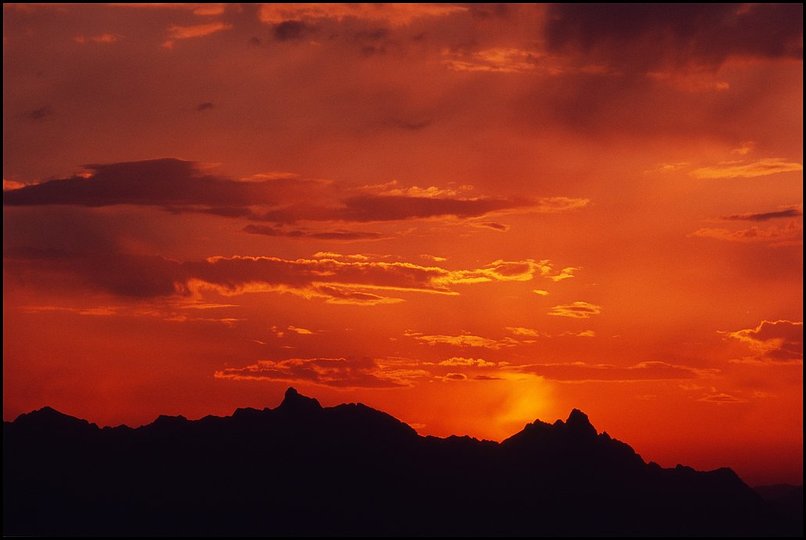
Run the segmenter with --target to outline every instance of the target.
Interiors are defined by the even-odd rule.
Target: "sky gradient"
[[[802,5],[333,5],[5,5],[3,25],[3,290],[4,420],[46,404],[103,425],[150,423],[158,414],[228,415],[237,407],[275,407],[289,384],[329,405],[356,400],[387,411],[428,435],[466,434],[500,440],[537,418],[552,421],[580,407],[598,428],[630,443],[645,459],[706,469],[730,465],[749,483],[802,482],[803,437]]]

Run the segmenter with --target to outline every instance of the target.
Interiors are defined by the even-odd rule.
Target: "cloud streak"
[[[217,21],[213,22],[194,25],[180,26],[182,25],[172,25],[168,30],[168,39],[163,43],[163,47],[169,48],[173,47],[176,41],[207,36],[219,32],[232,29],[232,25]]]
[[[177,261],[162,257],[129,254],[105,248],[83,254],[23,250],[6,259],[18,271],[46,264],[53,269],[75,277],[91,287],[118,295],[139,298],[172,297],[199,297],[210,291],[225,296],[263,292],[288,293],[310,299],[318,298],[332,304],[377,305],[403,302],[400,293],[425,293],[457,296],[461,287],[497,282],[523,282],[532,280],[537,274],[535,261],[497,261],[476,269],[449,269],[434,265],[424,265],[402,261],[371,260],[368,256],[341,256],[337,254],[320,253],[314,258],[289,259],[269,256],[216,256],[201,260]]]
[[[587,206],[588,198],[550,197],[533,199],[515,198],[463,197],[458,190],[398,186],[396,182],[381,185],[352,188],[345,186],[335,187],[329,182],[301,179],[289,174],[256,175],[243,182],[212,173],[198,163],[171,158],[142,161],[87,165],[85,171],[70,177],[51,180],[22,187],[4,198],[4,206],[66,205],[92,207],[127,205],[155,207],[177,213],[193,212],[272,223],[274,227],[250,225],[244,231],[254,234],[326,240],[378,239],[381,235],[340,230],[330,232],[306,231],[302,229],[284,230],[279,227],[304,222],[342,222],[365,223],[437,218],[469,219],[506,211],[528,211],[547,213],[572,211]],[[214,104],[206,102],[196,107],[198,111],[210,110]],[[501,231],[505,227],[496,224],[491,226]]]
[[[358,231],[339,229],[328,231],[313,231],[297,229],[288,229],[277,226],[266,226],[250,224],[243,228],[243,231],[248,233],[273,237],[281,237],[303,239],[329,240],[349,242],[386,239],[391,237],[382,233],[367,231]]]
[[[432,346],[437,345],[448,345],[458,347],[483,348],[493,350],[498,350],[519,345],[519,341],[509,337],[505,337],[499,340],[471,334],[447,335],[427,335],[415,332],[408,332],[403,335]]]
[[[773,246],[782,246],[802,243],[803,229],[801,224],[793,221],[781,225],[763,228],[755,226],[743,229],[734,230],[723,228],[701,228],[693,232],[691,236],[699,237],[731,242],[746,243],[764,243]]]
[[[171,158],[142,161],[86,165],[87,171],[67,178],[46,181],[16,190],[13,195],[4,197],[3,205],[20,206],[47,205],[68,205],[92,207],[123,205],[155,206],[164,208],[201,207],[209,209],[242,207],[254,204],[275,204],[282,190],[292,188],[296,181],[237,182],[226,178],[205,173],[199,169],[195,163]]]
[[[802,171],[802,164],[795,162],[788,161],[783,158],[768,158],[753,162],[727,162],[712,166],[698,168],[690,172],[691,177],[702,179],[719,179],[742,178],[752,178],[772,175],[790,172],[797,172]]]
[[[225,368],[214,373],[214,378],[241,381],[288,381],[305,382],[340,388],[388,388],[408,386],[414,378],[426,376],[427,372],[411,369],[402,369],[381,365],[375,360],[368,358],[293,358],[285,360],[261,360],[256,363],[237,368]]]
[[[704,370],[657,361],[649,361],[627,366],[618,366],[610,364],[593,364],[582,362],[560,363],[537,363],[511,367],[511,369],[533,373],[547,379],[565,382],[623,382],[647,380],[670,380],[698,378],[706,374],[713,373],[713,370]]]
[[[280,24],[289,20],[312,21],[330,19],[340,21],[346,19],[364,20],[388,24],[394,26],[404,26],[419,18],[440,17],[465,12],[468,8],[443,4],[384,4],[382,10],[377,5],[357,3],[336,3],[332,4],[265,4],[260,7],[259,17],[262,22],[270,24]]]
[[[570,304],[557,305],[552,307],[548,313],[548,315],[572,318],[582,318],[586,319],[601,313],[601,306],[582,301],[577,301]]]
[[[526,73],[536,70],[539,64],[539,55],[531,51],[513,48],[493,48],[477,51],[443,51],[443,63],[448,69],[459,72],[513,73]]]
[[[453,367],[488,368],[497,366],[497,363],[488,361],[480,358],[452,357],[451,358],[441,361],[436,365],[443,366]]]
[[[503,199],[481,198],[467,199],[427,197],[369,195],[359,195],[344,199],[339,206],[317,206],[305,204],[298,204],[266,212],[255,219],[279,223],[290,224],[302,221],[380,222],[413,219],[421,219],[450,216],[458,218],[469,218],[483,216],[497,211],[528,208],[533,206],[532,201],[522,199]]]
[[[793,208],[783,210],[757,213],[752,213],[736,214],[724,217],[721,219],[732,221],[741,221],[764,222],[777,219],[797,218],[803,215],[801,210]]]

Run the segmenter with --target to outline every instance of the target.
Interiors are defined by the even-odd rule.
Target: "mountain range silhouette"
[[[135,429],[124,426],[103,428],[46,407],[3,423],[4,535],[21,535],[346,536],[529,536],[542,535],[715,536],[802,535],[802,508],[786,511],[766,501],[728,468],[703,473],[680,465],[670,469],[646,462],[626,444],[596,431],[583,412],[574,409],[567,420],[551,424],[536,421],[500,443],[466,437],[424,437],[390,415],[357,403],[325,408],[290,387],[277,409],[239,409],[230,417],[209,416],[193,422],[181,416],[161,416],[152,423]]]

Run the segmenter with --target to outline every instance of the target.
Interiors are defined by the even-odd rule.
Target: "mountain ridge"
[[[388,414],[356,402],[327,407],[289,387],[281,404],[273,409],[242,408],[225,417],[209,416],[196,420],[164,415],[141,427],[102,427],[46,407],[4,423],[4,534],[382,535],[536,535],[686,534],[727,535],[787,534],[793,529],[729,468],[702,472],[680,465],[669,470],[643,460],[629,445],[596,430],[585,413],[573,408],[567,419],[549,423],[536,420],[500,443],[473,438],[420,436],[413,428]]]

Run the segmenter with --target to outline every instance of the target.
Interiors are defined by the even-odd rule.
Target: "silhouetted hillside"
[[[568,419],[550,424],[536,421],[500,444],[466,437],[421,437],[409,426],[384,413],[356,403],[324,408],[290,388],[277,409],[239,409],[230,417],[206,417],[197,421],[165,416],[141,428],[103,428],[44,407],[4,425],[4,535],[440,535],[762,535],[798,533],[728,468],[704,473],[680,466],[671,470],[645,463],[629,446],[595,430],[584,413],[574,409]]]
[[[803,485],[797,486],[785,484],[777,484],[773,485],[759,486],[754,487],[755,491],[760,494],[762,498],[776,515],[776,520],[785,524],[785,530],[794,530],[803,531]]]

